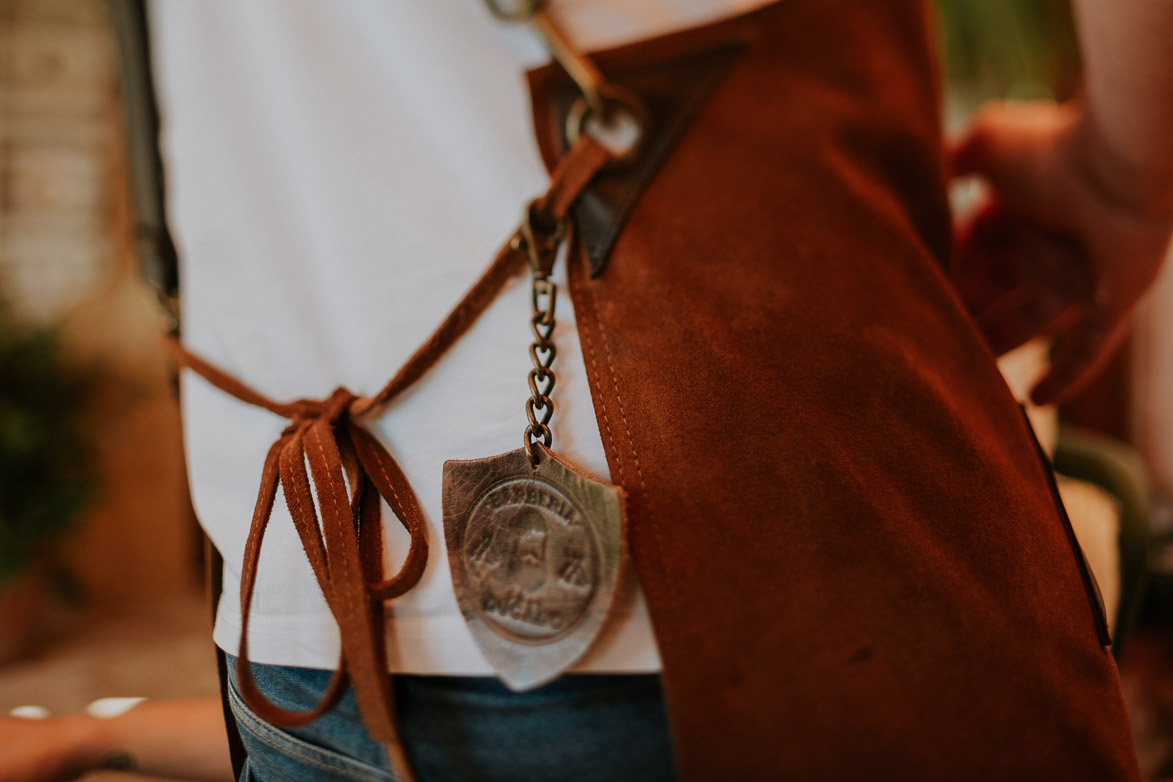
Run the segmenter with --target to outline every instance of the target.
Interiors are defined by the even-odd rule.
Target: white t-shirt
[[[181,256],[184,334],[187,347],[273,399],[324,398],[340,384],[359,394],[374,394],[431,333],[482,271],[517,224],[524,204],[549,182],[536,150],[523,71],[549,60],[538,37],[527,27],[496,22],[480,0],[153,0],[150,12],[171,225]],[[389,652],[394,670],[472,676],[492,673],[460,617],[448,571],[441,522],[442,462],[490,456],[519,447],[525,422],[530,306],[528,279],[518,277],[426,376],[377,416],[363,421],[399,463],[420,499],[429,527],[430,559],[420,584],[392,604]],[[197,515],[225,559],[224,587],[214,640],[229,653],[239,649],[239,569],[266,452],[286,422],[184,373],[182,398],[189,476]],[[339,658],[338,632],[282,502],[278,499],[262,551],[250,630],[250,657],[261,663],[333,668]],[[763,4],[763,0],[555,0],[551,7],[583,50],[619,44],[711,21]],[[593,411],[569,296],[558,300],[554,448],[564,458],[603,480],[609,475]],[[599,640],[575,670],[634,672],[660,669],[655,643],[633,573]],[[406,550],[407,535],[384,507],[389,570],[396,570]]]

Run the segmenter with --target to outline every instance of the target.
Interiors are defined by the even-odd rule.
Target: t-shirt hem
[[[461,676],[495,676],[495,671],[485,658],[460,616],[396,617],[387,622],[387,645],[390,669],[407,674]],[[250,616],[249,657],[253,663],[323,669],[334,669],[338,664],[340,649],[337,629],[330,616],[310,615]],[[618,616],[610,618],[593,646],[569,671],[573,673],[659,673],[661,662],[646,616]],[[216,644],[229,654],[238,655],[240,632],[239,613],[221,603],[213,635]]]

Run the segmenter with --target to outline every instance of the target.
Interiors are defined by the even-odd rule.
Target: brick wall
[[[61,323],[71,349],[82,360],[99,361],[111,377],[106,394],[113,416],[95,427],[104,486],[102,497],[63,553],[89,601],[97,605],[125,605],[191,586],[198,580],[195,553],[198,539],[187,502],[176,409],[169,390],[168,371],[159,342],[163,322],[152,295],[138,280],[127,187],[113,37],[104,0],[0,0],[0,292],[23,317]]]
[[[4,170],[0,222],[0,284],[23,312],[43,319],[59,315],[89,295],[97,284],[112,274],[115,264],[111,217],[117,184],[111,170],[117,106],[112,75],[112,50],[102,0],[0,0],[0,162]]]

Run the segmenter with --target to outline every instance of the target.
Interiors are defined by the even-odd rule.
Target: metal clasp
[[[571,43],[563,31],[550,17],[542,3],[538,3],[530,15],[530,21],[542,37],[555,60],[559,62],[581,91],[586,102],[595,113],[601,115],[606,112],[602,91],[609,83],[591,59],[582,55]]]
[[[494,17],[501,21],[509,22],[529,20],[544,0],[518,0],[509,6],[504,5],[498,0],[486,0],[486,4]]]
[[[547,330],[551,330],[555,320],[555,310],[557,291],[557,285],[548,279],[538,278],[533,281],[531,298],[534,312],[534,328],[547,327]],[[548,339],[550,334],[546,333],[543,338]]]
[[[525,249],[527,253],[535,279],[547,279],[552,271],[559,247],[565,235],[565,219],[554,220],[540,210],[536,198],[527,205],[519,230],[512,243],[514,249]]]

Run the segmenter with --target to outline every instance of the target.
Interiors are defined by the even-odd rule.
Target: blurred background
[[[0,0],[0,713],[35,704],[57,713],[76,710],[103,696],[189,696],[217,692],[204,587],[203,543],[186,495],[179,422],[160,338],[169,323],[140,270],[141,234],[134,215],[117,49],[107,0]],[[1150,779],[1173,779],[1173,483],[1173,352],[1173,269],[1167,266],[1125,349],[1097,384],[1061,411],[1033,411],[1040,430],[1053,446],[1067,504],[1114,618],[1116,645],[1143,770]],[[939,0],[946,125],[957,129],[978,104],[989,98],[1065,100],[1077,90],[1079,65],[1068,6],[1060,0]],[[1011,386],[1023,392],[1046,359],[1047,345],[1031,345],[1010,356],[1003,364]],[[974,197],[970,187],[954,193],[960,205]],[[118,778],[112,771],[91,779]]]
[[[158,697],[218,692],[203,589],[202,542],[187,499],[178,416],[160,340],[166,324],[153,291],[141,281],[130,193],[115,41],[105,0],[0,0],[0,714],[22,705],[39,705],[55,713],[74,711],[103,696],[129,695]]]

